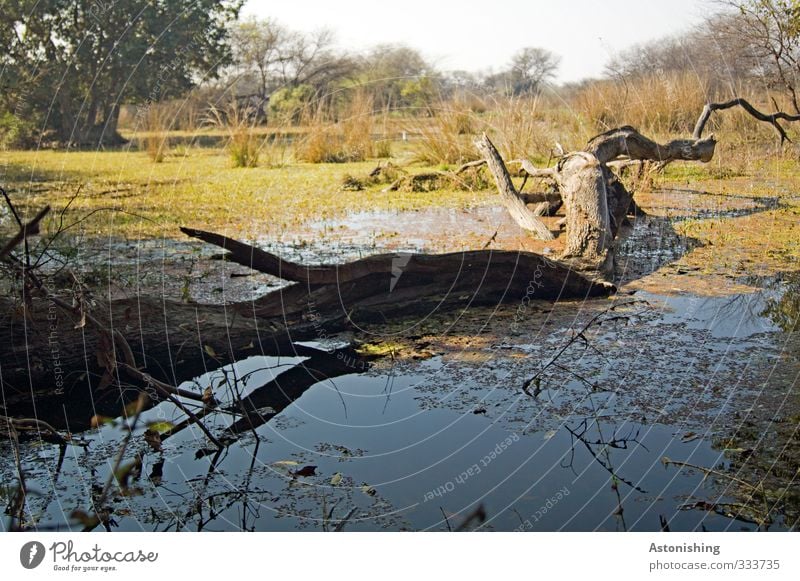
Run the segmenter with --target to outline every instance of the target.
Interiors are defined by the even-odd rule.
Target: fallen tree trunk
[[[2,363],[1,386],[6,397],[7,416],[48,417],[55,426],[72,430],[85,426],[90,417],[118,404],[130,388],[141,388],[141,382],[115,363],[133,357],[136,369],[172,387],[219,367],[253,355],[307,355],[318,351],[295,343],[322,338],[337,332],[404,317],[420,320],[434,312],[518,302],[524,298],[549,299],[583,298],[608,294],[614,286],[589,280],[566,266],[531,253],[486,250],[438,255],[398,254],[375,256],[340,265],[300,265],[215,233],[186,229],[185,233],[226,249],[227,259],[295,283],[253,301],[224,305],[201,305],[148,297],[97,303],[91,309],[91,324],[82,324],[80,313],[64,307],[70,299],[58,302],[35,297],[25,303],[9,298],[0,299],[0,359]]]

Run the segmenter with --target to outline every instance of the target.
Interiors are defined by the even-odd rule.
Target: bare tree
[[[428,105],[438,84],[438,76],[433,66],[415,49],[402,45],[384,44],[376,46],[360,59],[358,77],[363,84],[367,85],[375,100],[376,108],[398,108],[421,107]]]
[[[515,94],[535,94],[539,92],[544,84],[553,79],[560,63],[560,57],[545,49],[536,47],[526,47],[517,52],[511,60],[511,77]]]
[[[753,48],[759,60],[760,71],[768,82],[771,88],[779,88],[785,92],[795,113],[800,114],[800,99],[798,99],[798,78],[800,74],[800,4],[795,0],[724,0],[724,4],[732,8],[737,17],[729,20],[727,29],[721,31],[732,42],[746,43]]]
[[[300,95],[306,100],[327,91],[330,84],[351,74],[354,70],[351,59],[335,51],[333,33],[327,29],[308,34],[293,31],[272,20],[257,20],[253,18],[238,24],[232,35],[235,63],[232,82],[236,87],[236,93],[239,100],[247,100],[251,108],[256,110],[259,116],[265,116],[265,107],[276,92],[284,91],[279,100],[296,99]]]
[[[512,58],[508,69],[499,73],[487,77],[486,82],[489,87],[514,95],[538,94],[546,83],[553,79],[560,63],[560,57],[545,49],[536,47],[527,47],[518,51]]]

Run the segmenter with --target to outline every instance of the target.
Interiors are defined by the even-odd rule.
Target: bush
[[[24,120],[9,111],[0,114],[0,149],[27,149],[35,146],[38,140],[35,122],[30,120]]]

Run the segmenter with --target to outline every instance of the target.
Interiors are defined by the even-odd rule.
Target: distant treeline
[[[398,115],[435,116],[445,102],[457,101],[479,115],[497,98],[546,96],[558,69],[560,57],[541,47],[524,47],[493,72],[441,71],[410,46],[381,45],[359,55],[339,48],[331,30],[308,34],[292,30],[273,20],[238,20],[242,0],[93,0],[0,0],[0,35],[4,48],[0,58],[0,146],[10,148],[43,144],[95,146],[122,142],[118,129],[146,130],[153,106],[170,108],[165,129],[197,129],[208,117],[208,110],[227,111],[234,107],[254,124],[292,125],[325,118],[335,122],[352,110],[350,100],[367,96],[373,111]],[[560,102],[581,111],[597,129],[637,121],[657,110],[656,130],[687,131],[692,113],[710,99],[756,94],[768,108],[800,113],[796,86],[800,67],[800,4],[792,0],[725,0],[717,13],[686,33],[631,48],[609,61],[604,78],[558,87]]]

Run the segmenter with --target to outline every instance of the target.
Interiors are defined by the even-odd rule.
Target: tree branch
[[[490,170],[493,175],[504,205],[519,226],[536,234],[541,240],[553,240],[553,235],[543,222],[539,220],[535,213],[530,211],[514,186],[507,169],[499,153],[485,133],[474,143],[487,163]]]
[[[778,133],[781,139],[781,145],[786,141],[791,142],[785,130],[778,122],[780,120],[791,122],[800,121],[800,115],[791,115],[781,111],[770,114],[764,114],[758,110],[746,100],[742,98],[737,98],[726,102],[718,103],[707,103],[704,108],[695,126],[693,133],[693,139],[701,139],[705,127],[711,115],[714,111],[725,110],[738,106],[742,107],[745,111],[758,120],[772,125]]]

